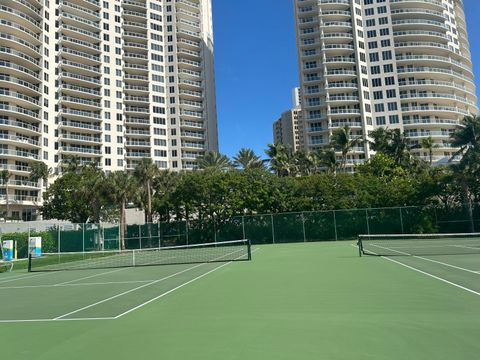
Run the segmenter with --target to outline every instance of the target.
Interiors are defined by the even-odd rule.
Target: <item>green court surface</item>
[[[402,256],[386,258],[371,256],[360,257],[352,242],[256,246],[253,250],[253,260],[244,262],[30,273],[19,271],[0,275],[0,350],[3,358],[44,360],[67,359],[197,359],[201,360],[254,359],[296,360],[309,359],[395,359],[478,359],[480,355],[480,255],[428,256],[424,257]]]

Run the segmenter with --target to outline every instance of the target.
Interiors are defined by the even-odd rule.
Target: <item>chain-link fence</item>
[[[360,234],[404,234],[427,233],[465,233],[480,229],[480,205],[473,205],[470,212],[470,206],[442,207],[437,206],[366,209],[355,209],[239,216],[225,221],[177,221],[146,224],[127,224],[125,231],[125,249],[139,249],[235,240],[248,238],[254,244],[264,244],[348,240],[355,239]],[[119,224],[83,224],[35,222],[0,224],[0,235],[3,240],[17,240],[17,252],[18,258],[26,257],[28,252],[28,238],[32,236],[41,236],[43,252],[77,252],[119,249],[121,232]]]

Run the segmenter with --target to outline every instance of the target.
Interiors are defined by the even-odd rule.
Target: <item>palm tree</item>
[[[146,223],[153,223],[152,199],[153,195],[153,187],[155,180],[158,175],[159,171],[157,166],[153,162],[150,158],[143,158],[136,167],[134,171],[134,175],[137,180],[142,186],[141,190],[146,196],[146,205],[144,209],[146,214]]]
[[[334,174],[332,175],[336,176],[336,172],[339,165],[336,156],[335,150],[333,149],[324,149],[320,150],[315,151],[315,157],[318,159],[319,165],[327,170],[327,173]]]
[[[433,150],[434,148],[438,148],[439,146],[436,144],[431,136],[422,139],[421,144],[422,148],[428,151],[429,153],[429,162],[430,166],[432,166],[433,160]]]
[[[111,199],[118,207],[120,211],[120,243],[121,249],[125,249],[125,233],[126,219],[125,210],[128,203],[135,200],[137,192],[137,184],[131,173],[124,171],[117,171],[109,174],[107,180],[110,190],[109,194]]]
[[[214,151],[206,152],[204,156],[200,157],[197,161],[199,168],[203,170],[224,171],[230,170],[232,166],[230,161],[227,156]]]
[[[9,211],[9,199],[8,195],[9,191],[9,181],[12,176],[12,174],[7,170],[2,170],[0,173],[0,177],[1,183],[5,186],[6,204],[6,210],[5,219],[9,218],[8,217]]]
[[[304,151],[298,151],[292,155],[292,166],[294,167],[293,171],[297,174],[304,176],[309,176],[316,171],[316,158],[313,153],[308,153]]]
[[[78,172],[81,167],[81,161],[79,157],[75,155],[67,155],[62,158],[61,162],[61,166],[64,171],[71,172]]]
[[[42,180],[43,184],[41,184],[41,186],[45,185],[46,188],[48,186],[47,182],[52,173],[52,169],[48,167],[45,163],[41,162],[35,162],[30,165],[30,177],[29,175],[30,180],[34,182],[39,182],[37,181]]]
[[[355,147],[363,142],[362,136],[355,137],[351,135],[351,130],[349,126],[344,126],[337,131],[332,135],[331,142],[333,146],[334,150],[338,151],[342,153],[342,160],[340,166],[343,170],[346,166],[347,156],[350,151]]]
[[[289,176],[291,172],[291,151],[286,147],[281,144],[268,144],[268,149],[264,151],[270,159],[270,166],[273,171],[279,176]]]
[[[478,170],[479,163],[475,160],[480,152],[480,116],[475,117],[471,116],[466,116],[461,122],[459,127],[451,134],[451,145],[460,149],[452,155],[452,160],[456,157],[463,156],[461,161],[466,168],[470,168],[474,171]]]
[[[256,169],[265,169],[264,161],[260,159],[260,157],[255,154],[253,150],[246,148],[242,148],[233,159],[234,160],[233,165],[238,168],[245,170]]]
[[[396,165],[410,166],[413,158],[411,152],[411,150],[419,147],[419,145],[411,145],[405,135],[398,129],[391,130],[383,128],[377,128],[369,135],[374,139],[371,143],[373,151],[380,152],[393,158]]]

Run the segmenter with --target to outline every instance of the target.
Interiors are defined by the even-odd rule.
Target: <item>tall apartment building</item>
[[[454,152],[449,143],[449,136],[459,122],[465,115],[478,113],[463,3],[459,0],[295,0],[295,13],[300,76],[302,93],[305,145],[308,150],[328,146],[332,132],[345,125],[350,126],[354,135],[367,139],[370,132],[380,126],[400,129],[414,143],[420,143],[422,138],[431,136],[437,145],[434,151],[436,161],[450,156]],[[353,150],[348,161],[349,166],[364,162],[372,154],[366,142]],[[424,158],[428,155],[421,149],[416,149],[416,154]]]
[[[303,136],[302,129],[303,131],[302,113],[300,107],[296,107],[284,112],[278,120],[273,123],[273,136],[274,144],[281,144],[288,147],[294,152],[303,149]]]
[[[84,162],[95,162],[106,171],[133,169],[142,158],[149,157],[161,168],[177,170],[196,168],[196,159],[206,151],[218,149],[213,53],[212,0],[0,0],[0,170],[8,170],[11,176],[8,185],[0,184],[0,206],[3,210],[8,198],[10,210],[8,215],[25,219],[35,219],[43,190],[38,184],[28,181],[31,163],[42,161],[55,170],[66,156],[76,155]]]

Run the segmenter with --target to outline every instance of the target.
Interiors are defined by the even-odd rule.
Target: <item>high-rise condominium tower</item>
[[[304,123],[305,145],[308,150],[328,145],[332,132],[346,125],[350,126],[354,136],[361,136],[367,139],[370,132],[380,126],[403,131],[413,144],[421,144],[421,139],[431,136],[435,140],[434,161],[448,157],[454,152],[449,143],[449,135],[464,116],[477,113],[477,102],[463,4],[461,0],[295,0],[296,30],[302,93],[302,106]],[[367,140],[364,145],[354,148],[347,163],[351,166],[362,162],[371,156]],[[415,151],[417,155],[428,158],[425,150],[420,148]]]
[[[197,158],[206,151],[218,149],[213,56],[213,38],[211,0],[0,0],[0,170],[8,170],[9,181],[0,183],[0,205],[3,210],[8,201],[9,207],[8,215],[25,219],[34,218],[39,204],[42,189],[37,182],[29,181],[30,166],[35,162],[44,161],[49,167],[56,168],[66,156],[75,155],[83,162],[96,162],[103,170],[133,169],[142,158],[149,157],[161,168],[177,170],[195,168]]]

